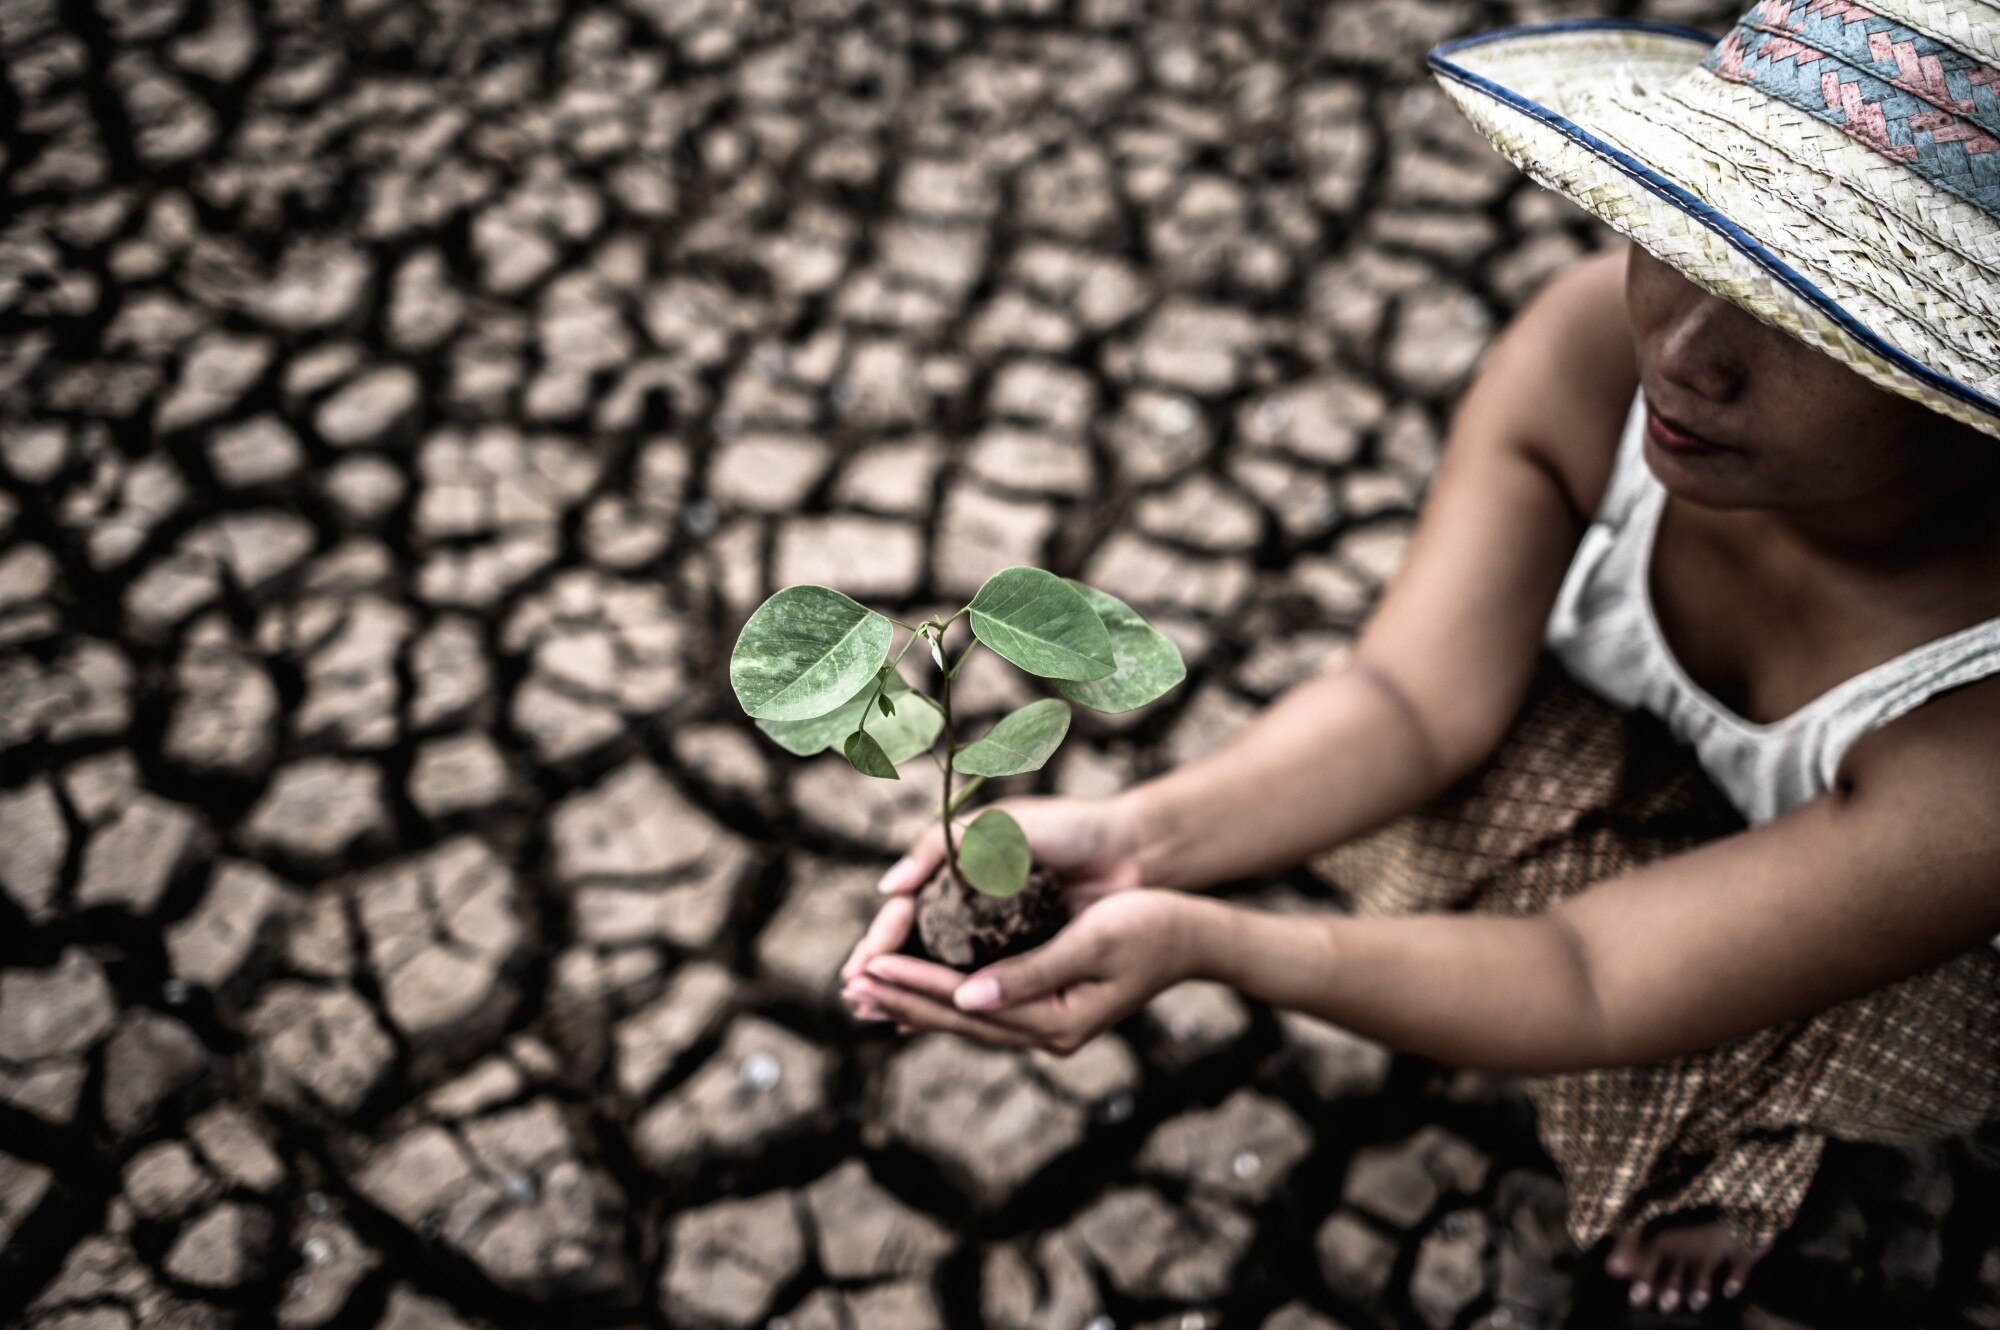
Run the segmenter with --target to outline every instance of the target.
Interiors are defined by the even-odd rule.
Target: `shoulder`
[[[1843,799],[1864,799],[1878,803],[1920,802],[1932,810],[1964,803],[1968,812],[1978,811],[1973,823],[2000,847],[2000,823],[1990,818],[1990,791],[2000,784],[2000,665],[1996,672],[1945,691],[1857,739],[1842,759],[1834,794]]]
[[[1609,482],[1619,437],[1638,384],[1638,368],[1624,296],[1625,251],[1623,247],[1576,261],[1550,279],[1516,315],[1491,350],[1481,371],[1479,408],[1502,427],[1505,441],[1551,473],[1575,513],[1583,518],[1596,511]]]

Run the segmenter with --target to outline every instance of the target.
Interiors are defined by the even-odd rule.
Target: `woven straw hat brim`
[[[1717,38],[1680,26],[1628,20],[1578,20],[1504,29],[1450,42],[1432,51],[1429,62],[1446,92],[1502,153],[1538,182],[1568,197],[1701,286],[1851,367],[1874,383],[2000,437],[2000,225],[1973,204],[1902,167],[1836,127],[1699,67]]]

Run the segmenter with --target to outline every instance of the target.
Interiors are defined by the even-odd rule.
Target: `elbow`
[[[1551,1022],[1537,1067],[1521,1069],[1527,1074],[1552,1074],[1626,1065],[1637,1060],[1629,1040],[1621,1037],[1607,1001],[1601,971],[1588,939],[1559,907],[1538,916],[1549,938],[1556,978],[1550,1006]]]
[[[1347,673],[1363,681],[1392,710],[1413,740],[1411,747],[1425,798],[1440,794],[1479,769],[1499,749],[1528,691],[1525,679],[1516,688],[1505,690],[1474,688],[1453,696],[1409,686],[1392,666],[1372,660],[1358,650],[1347,665]]]

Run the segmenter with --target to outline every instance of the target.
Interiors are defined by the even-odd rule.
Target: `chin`
[[[1690,453],[1664,448],[1648,438],[1645,445],[1645,460],[1653,475],[1673,497],[1697,506],[1720,509],[1776,507],[1781,498],[1760,482],[1754,457],[1735,449]]]

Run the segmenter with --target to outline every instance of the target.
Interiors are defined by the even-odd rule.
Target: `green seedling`
[[[1021,826],[1003,810],[986,808],[957,834],[952,819],[985,780],[1037,771],[1053,756],[1071,725],[1071,702],[1106,714],[1129,711],[1159,698],[1186,677],[1176,646],[1123,602],[1101,591],[1033,567],[1012,567],[995,574],[956,613],[911,624],[870,609],[838,591],[809,583],[787,587],[768,598],[747,620],[731,653],[730,676],[737,699],[766,735],[794,755],[809,756],[837,747],[856,770],[873,778],[899,779],[897,766],[928,752],[943,783],[939,803],[951,876],[961,885],[996,898],[1012,897],[1026,886],[1032,866],[1029,844]],[[951,686],[979,645],[1051,684],[1059,695],[1024,705],[975,738],[962,739],[954,722]],[[900,672],[901,659],[921,640],[938,671],[936,698],[914,690]],[[952,659],[946,639],[960,619],[967,619],[972,640]],[[910,634],[891,660],[897,626]]]

